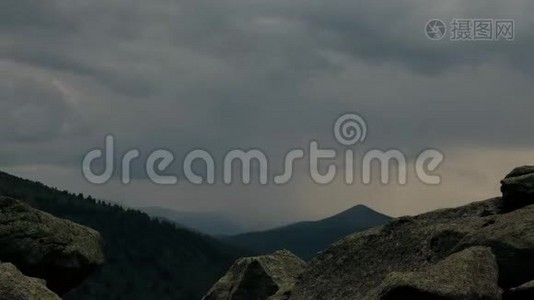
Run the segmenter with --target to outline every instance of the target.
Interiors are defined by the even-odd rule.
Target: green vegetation
[[[95,229],[101,233],[106,243],[105,250],[106,264],[79,287],[67,295],[65,299],[183,299],[191,300],[200,299],[217,279],[221,277],[237,258],[249,254],[226,245],[209,237],[180,228],[169,222],[152,219],[143,213],[86,197],[47,187],[40,183],[22,179],[0,172],[0,195],[12,197],[25,202],[38,209]]]

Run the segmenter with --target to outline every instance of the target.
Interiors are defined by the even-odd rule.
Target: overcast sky
[[[397,216],[481,200],[499,194],[499,180],[516,165],[534,164],[533,114],[534,76],[534,2],[527,0],[497,1],[434,1],[412,0],[386,1],[317,0],[93,0],[1,0],[0,7],[0,169],[75,192],[81,192],[134,207],[159,206],[188,211],[216,211],[252,228],[264,228],[294,221],[322,218],[361,203],[385,213]],[[345,185],[340,180],[325,187],[313,183],[306,174],[307,166],[303,161],[293,181],[283,186],[235,185],[194,186],[181,179],[179,185],[162,187],[150,183],[141,173],[142,165],[134,166],[137,176],[131,185],[123,186],[116,177],[108,185],[96,186],[85,182],[80,167],[85,152],[103,146],[106,133],[114,134],[119,152],[136,147],[145,155],[155,148],[171,149],[178,159],[169,170],[181,176],[180,157],[191,149],[205,148],[220,162],[227,150],[238,148],[260,148],[268,154],[275,170],[283,165],[283,154],[295,147],[306,148],[312,138],[325,147],[339,147],[331,131],[337,117],[346,112],[356,112],[366,119],[369,129],[366,143],[357,146],[358,150],[399,148],[411,159],[426,148],[438,148],[447,158],[437,171],[442,177],[442,185],[427,186],[410,177],[407,185]],[[427,21],[436,17],[450,24],[453,18],[515,19],[515,41],[472,42],[428,39],[423,31]]]

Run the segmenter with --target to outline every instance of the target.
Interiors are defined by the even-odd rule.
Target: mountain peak
[[[341,214],[347,212],[359,212],[357,213],[366,212],[377,212],[367,206],[362,204],[358,204],[340,213]]]
[[[375,211],[364,205],[357,205],[340,213],[325,219],[314,221],[301,222],[261,232],[254,232],[226,238],[225,241],[237,246],[253,250],[256,252],[263,254],[271,253],[280,249],[287,249],[305,260],[309,260],[315,256],[317,252],[321,251],[334,242],[350,234],[386,224],[391,218]]]
[[[390,217],[380,213],[362,204],[359,204],[352,207],[324,220],[334,221],[333,220],[344,222],[343,221],[349,222],[353,222],[359,220],[365,220],[366,223],[370,222],[378,225],[388,221],[391,219]]]

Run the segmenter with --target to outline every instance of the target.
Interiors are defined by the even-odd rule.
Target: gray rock
[[[422,299],[454,300],[458,299],[467,300],[500,300],[502,291],[497,284],[498,278],[498,267],[491,249],[483,247],[474,247],[454,254],[420,272],[410,272],[402,273],[394,272],[389,274],[380,287],[378,294],[368,297],[369,300]]]
[[[501,190],[503,194],[503,199],[507,210],[511,210],[523,207],[527,205],[534,204],[534,166],[524,166],[515,169],[501,181]]]
[[[0,300],[60,300],[59,296],[58,296],[47,288],[44,280],[24,276],[15,266],[9,263],[0,263]]]
[[[534,299],[534,281],[530,281],[518,287],[513,288],[505,292],[503,296],[503,300],[530,300]]]
[[[472,231],[464,237],[452,251],[459,251],[466,248],[477,245],[490,247],[495,255],[497,259],[500,274],[499,281],[500,286],[506,289],[517,286],[534,278],[534,204],[505,214],[499,215],[493,218],[481,218],[485,222],[481,228],[472,228]]]
[[[439,210],[416,216],[399,218],[384,226],[351,235],[337,242],[314,258],[289,293],[286,288],[285,296],[292,300],[344,300],[348,299],[383,300],[393,299],[484,300],[500,300],[505,289],[504,299],[534,299],[531,295],[527,298],[506,298],[532,292],[532,285],[518,286],[534,278],[534,187],[534,167],[522,167],[516,169],[502,181],[503,197],[472,203],[462,207]],[[235,291],[243,282],[244,274],[265,274],[261,267],[252,266],[254,261],[237,263],[214,290],[225,291]],[[233,298],[233,292],[219,292],[220,297],[205,299],[266,299],[265,295],[273,292],[277,288],[269,276],[256,276],[254,288],[241,288],[242,291],[269,291],[259,298],[252,294],[248,297]],[[279,265],[283,269],[290,269],[286,266]]]
[[[333,245],[313,260],[292,291],[292,300],[330,299],[372,299],[372,295],[378,295],[385,280],[392,280],[389,274],[411,274],[409,279],[415,281],[415,274],[423,274],[451,255],[473,247],[480,246],[489,248],[495,256],[499,271],[498,284],[504,291],[517,286],[534,278],[534,213],[534,197],[534,167],[524,167],[513,170],[503,181],[503,197],[474,203],[458,208],[439,210],[417,216],[398,218],[385,226],[349,236]],[[454,298],[454,293],[442,299]]]
[[[508,175],[507,174],[505,178],[508,178],[517,177],[534,173],[534,166],[523,166],[513,169]]]
[[[291,291],[299,275],[304,271],[306,266],[305,262],[288,251],[285,250],[269,255],[239,259],[221,279],[214,285],[203,299],[208,300],[279,300],[288,299]]]
[[[454,253],[469,247],[466,243],[463,248],[457,247],[464,238],[485,227],[490,226],[498,216],[494,208],[499,199],[493,199],[488,201],[475,203],[459,208],[440,210],[413,217],[404,217],[393,221],[385,226],[373,229],[346,237],[318,255],[310,264],[307,270],[295,286],[291,299],[301,300],[322,299],[362,299],[377,294],[377,290],[389,273],[396,272],[402,273],[411,272],[421,272]]]
[[[77,285],[97,267],[105,261],[102,250],[102,239],[99,233],[92,229],[53,216],[44,212],[34,209],[19,201],[9,198],[1,197],[0,202],[0,261],[13,263],[20,271],[29,276],[45,279],[49,288],[60,295],[68,291]]]

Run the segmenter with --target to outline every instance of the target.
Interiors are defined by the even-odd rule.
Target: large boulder
[[[28,277],[24,275],[13,265],[9,263],[0,263],[0,300],[60,300],[59,296],[58,296],[47,288],[45,280]]]
[[[534,278],[534,191],[534,167],[522,167],[514,170],[502,181],[503,197],[491,199],[452,209],[443,209],[412,217],[399,218],[384,226],[351,235],[337,242],[317,256],[299,277],[300,271],[290,277],[298,279],[296,283],[286,284],[287,288],[281,288],[263,263],[254,258],[239,261],[213,288],[205,299],[258,299],[325,300],[363,299],[370,300],[412,299],[439,300],[483,300],[532,299],[532,284],[522,284]],[[292,270],[294,266],[281,259],[277,264],[277,270]]]
[[[485,226],[488,221],[484,218],[491,218],[495,200],[472,204],[465,207],[448,210],[442,210],[413,217],[402,217],[384,226],[349,236],[336,243],[315,258],[294,288],[292,299],[302,300],[319,299],[363,299],[378,293],[378,289],[389,273],[396,272],[420,272],[449,256],[465,236]]]
[[[517,286],[530,280],[534,277],[534,206],[529,206],[504,214],[492,217],[481,218],[485,222],[481,228],[473,228],[472,232],[464,236],[462,240],[456,245],[452,252],[459,251],[466,248],[479,245],[490,247],[496,256],[500,274],[499,279],[499,285],[506,289]]]
[[[47,213],[35,209],[15,199],[0,197],[0,261],[13,263],[20,271],[29,276],[45,279],[49,288],[60,295],[65,293],[77,285],[91,273],[95,268],[105,262],[102,250],[102,239],[99,233],[92,229],[69,221],[57,218]]]
[[[221,279],[214,285],[203,299],[208,300],[278,300],[288,299],[291,291],[298,277],[305,269],[306,263],[288,251],[285,250],[269,255],[239,259]]]
[[[369,299],[391,300],[404,299],[447,300],[461,299],[466,300],[476,300],[480,299],[491,300],[501,300],[501,291],[498,285],[498,267],[491,249],[483,247],[474,247],[454,254],[421,272],[408,272],[404,273],[396,272],[390,273],[380,286],[378,295],[372,295]]]
[[[501,289],[508,290],[534,278],[534,204],[531,200],[529,188],[534,180],[529,167],[514,170],[503,182],[504,197],[474,203],[458,208],[440,210],[412,217],[399,218],[382,227],[376,228],[346,237],[318,255],[311,263],[292,291],[291,300],[335,299],[380,299],[380,292],[384,290],[383,283],[394,286],[394,281],[401,282],[402,274],[406,275],[405,279],[411,286],[421,290],[430,290],[429,286],[415,285],[416,278],[422,279],[421,274],[426,274],[452,255],[473,247],[480,246],[490,248],[495,257],[499,271],[498,284]],[[440,299],[458,299],[453,292],[446,295],[446,284],[444,280]],[[481,276],[474,272],[471,276]],[[475,299],[494,299],[481,297]]]
[[[504,178],[501,182],[501,189],[505,206],[509,210],[520,208],[529,205],[534,204],[534,166],[523,166],[515,169]]]

